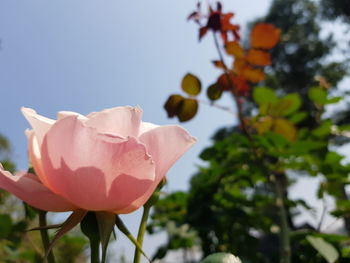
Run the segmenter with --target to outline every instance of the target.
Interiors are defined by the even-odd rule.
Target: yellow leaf
[[[246,67],[243,72],[243,77],[249,81],[253,83],[257,83],[265,79],[265,75],[263,71],[261,69],[257,69],[250,67]]]
[[[262,134],[267,133],[265,132],[270,131],[273,123],[273,120],[271,116],[265,116],[260,118],[254,123],[253,127],[257,130],[257,133],[261,135]]]
[[[229,41],[231,42],[227,42],[225,46],[225,51],[226,49],[227,54],[232,55],[236,58],[243,58],[244,56],[244,51],[243,49],[237,41]]]
[[[287,120],[282,118],[279,118],[274,120],[272,130],[276,133],[281,135],[290,141],[294,141],[295,139],[297,134],[297,130],[293,123]]]

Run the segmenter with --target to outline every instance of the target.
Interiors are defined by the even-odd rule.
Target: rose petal
[[[33,130],[31,130],[26,132],[28,139],[28,148],[29,158],[36,174],[42,183],[46,186],[48,186],[48,181],[47,183],[46,177],[43,171],[41,156],[40,147],[39,143],[35,134]]]
[[[127,207],[119,211],[119,213],[129,213],[133,211],[144,204],[150,197],[171,166],[197,141],[194,137],[190,136],[188,132],[179,126],[162,126],[148,131],[140,136],[140,141],[144,143],[149,153],[156,164],[156,179],[146,193]]]
[[[196,142],[196,139],[190,135],[187,131],[179,126],[175,125],[171,125],[167,126],[162,126],[152,129],[147,132],[143,133],[138,139],[145,144],[149,154],[151,155],[156,164],[156,172],[157,176],[164,176],[172,165]]]
[[[100,133],[107,133],[121,136],[125,137],[130,136],[137,137],[139,133],[140,123],[141,123],[142,111],[140,108],[127,106],[125,107],[117,107],[109,109],[99,112],[90,113],[87,117],[86,125],[95,128]]]
[[[21,110],[24,116],[30,124],[32,127],[39,143],[39,145],[41,145],[44,137],[47,132],[55,122],[54,120],[47,118],[36,113],[33,109],[22,107]]]
[[[56,122],[47,134],[42,145],[42,158],[43,168],[51,190],[61,195],[79,207],[89,210],[93,210],[114,211],[126,206],[144,194],[153,183],[155,176],[155,165],[151,158],[147,153],[144,145],[137,142],[135,138],[121,139],[120,137],[98,133],[95,129],[88,127],[76,116],[70,116]]]
[[[61,212],[66,211],[72,211],[78,208],[72,204],[61,197],[53,193],[36,179],[35,175],[29,174],[16,175],[14,176],[10,173],[1,169],[0,170],[0,188],[5,190],[13,194],[30,205],[39,209],[47,211]]]
[[[86,116],[82,115],[82,114],[71,111],[61,111],[57,113],[57,120],[59,120],[69,116],[77,116],[82,120],[87,120]]]
[[[160,127],[159,125],[156,125],[152,123],[146,122],[141,122],[140,128],[139,135],[140,136],[144,133],[149,131],[155,128]]]

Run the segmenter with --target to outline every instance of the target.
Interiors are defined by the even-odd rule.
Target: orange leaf
[[[227,14],[222,14],[221,16],[221,20],[222,30],[226,31],[231,30],[232,26],[236,26],[230,23],[230,19],[234,16],[234,13],[225,13]]]
[[[247,54],[246,58],[249,63],[254,65],[261,66],[266,66],[271,64],[271,56],[269,52],[254,49],[250,49]]]
[[[259,23],[254,26],[254,27],[251,33],[251,46],[254,48],[270,49],[272,48],[279,42],[280,38],[280,30],[271,24],[265,23]]]
[[[217,83],[221,86],[223,90],[229,91],[233,91],[238,95],[246,95],[250,88],[250,87],[246,80],[243,76],[238,76],[236,75],[232,72],[230,72],[229,76],[225,73],[221,75],[218,79]]]
[[[257,83],[265,79],[265,75],[263,71],[259,69],[255,69],[251,67],[246,67],[243,72],[243,77],[244,77],[249,81],[253,83]]]
[[[247,66],[247,64],[245,58],[241,58],[239,59],[235,59],[233,65],[234,70],[238,75],[242,74],[244,70]]]
[[[214,66],[220,69],[225,69],[226,68],[223,62],[219,60],[215,60],[211,62],[215,65]]]
[[[232,55],[236,58],[240,58],[244,57],[244,51],[243,49],[237,41],[229,41],[231,42],[227,42],[225,46],[225,51],[226,49],[227,54]]]

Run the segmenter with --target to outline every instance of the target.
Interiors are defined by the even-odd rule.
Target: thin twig
[[[223,110],[231,114],[236,116],[237,112],[233,111],[233,110],[226,106],[224,106],[211,102],[203,100],[201,100],[197,98],[194,99],[199,103],[205,104],[216,108],[222,110]]]

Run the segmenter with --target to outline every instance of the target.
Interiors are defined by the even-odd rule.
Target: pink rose
[[[48,211],[69,211],[79,209],[94,211],[107,211],[119,214],[132,212],[143,205],[150,197],[171,166],[196,142],[195,138],[191,136],[181,126],[159,126],[141,121],[142,112],[140,108],[127,106],[108,109],[100,112],[95,112],[85,116],[72,112],[59,112],[56,121],[37,114],[34,110],[27,108],[21,110],[33,129],[26,131],[29,142],[29,156],[37,176],[30,174],[18,174],[14,176],[0,167],[0,188],[12,193],[29,204],[40,209]]]

